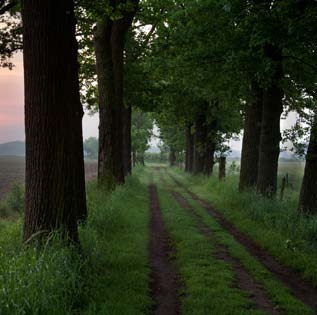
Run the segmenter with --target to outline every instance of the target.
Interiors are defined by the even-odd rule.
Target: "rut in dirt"
[[[151,278],[151,296],[154,303],[152,311],[152,314],[157,315],[171,315],[180,314],[180,301],[179,292],[181,287],[176,268],[172,258],[175,254],[175,248],[171,247],[171,242],[163,220],[156,186],[152,184],[149,185],[150,203],[150,208],[151,212],[150,217],[150,256]]]
[[[279,262],[276,258],[271,255],[264,249],[239,230],[220,213],[212,207],[209,203],[202,199],[192,192],[172,175],[168,173],[177,185],[189,194],[193,200],[194,200],[206,210],[209,215],[216,219],[216,221],[242,245],[243,245],[250,254],[258,259],[259,262],[287,287],[289,288],[292,295],[313,309],[314,313],[312,314],[317,314],[317,289],[310,282],[303,280],[300,274],[297,273]]]
[[[197,226],[202,235],[206,237],[214,248],[214,256],[218,259],[224,261],[231,266],[236,276],[234,284],[237,288],[247,293],[249,297],[254,303],[257,309],[265,311],[270,314],[275,315],[279,315],[280,313],[277,307],[273,305],[263,289],[254,281],[252,277],[244,267],[241,262],[237,259],[231,256],[227,248],[223,245],[216,241],[215,237],[209,227],[205,225],[201,218],[190,205],[188,202],[180,193],[171,191],[172,195],[179,204],[184,209],[190,214]]]

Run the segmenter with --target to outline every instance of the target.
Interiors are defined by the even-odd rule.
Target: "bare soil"
[[[150,217],[150,244],[149,244],[151,275],[151,282],[150,286],[152,299],[154,303],[152,311],[152,314],[159,315],[171,315],[180,314],[180,300],[179,296],[180,284],[176,268],[172,258],[175,256],[175,248],[172,247],[168,233],[165,227],[159,202],[157,190],[155,185],[151,184],[149,187],[150,201],[150,208],[151,212]]]
[[[0,200],[10,191],[11,187],[14,183],[23,184],[25,176],[25,158],[17,156],[0,156]],[[85,161],[85,175],[86,181],[93,180],[97,178],[97,161]]]
[[[304,280],[301,275],[285,266],[263,248],[239,230],[231,223],[219,212],[212,207],[208,202],[202,199],[192,192],[174,177],[170,173],[170,175],[178,186],[182,187],[188,194],[204,208],[205,208],[209,215],[215,218],[223,228],[231,234],[235,239],[237,241],[245,247],[250,254],[257,258],[260,263],[285,285],[289,288],[293,295],[295,297],[303,302],[314,310],[314,314],[317,314],[317,289],[309,282]]]
[[[24,183],[25,163],[24,157],[12,156],[0,156],[0,200],[10,191],[12,184],[17,183]]]

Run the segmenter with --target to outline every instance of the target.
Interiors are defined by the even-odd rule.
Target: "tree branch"
[[[309,63],[304,60],[303,60],[300,58],[293,56],[287,55],[289,56],[283,56],[283,58],[288,58],[296,60],[315,70],[317,70],[317,67]]]
[[[0,9],[0,15],[4,14],[5,13],[18,4],[18,1],[14,1],[10,2],[10,3],[6,5],[1,8]],[[0,4],[1,4],[1,7],[4,3],[4,1],[2,0]]]

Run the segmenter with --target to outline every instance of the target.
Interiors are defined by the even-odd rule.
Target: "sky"
[[[16,54],[13,60],[15,67],[11,70],[0,68],[0,143],[19,140],[24,140],[24,100],[23,77],[23,61],[22,54]],[[83,135],[84,139],[91,137],[98,137],[98,126],[99,122],[97,113],[92,116],[86,112],[83,119]],[[285,120],[281,120],[281,128],[284,129],[290,127],[294,122],[297,116],[293,113]],[[241,140],[239,141],[230,141],[231,150],[241,150]],[[150,145],[156,145],[157,141],[152,140]]]
[[[24,94],[23,71],[23,59],[22,54],[16,54],[13,60],[15,66],[12,70],[0,68],[0,143],[19,140],[24,140]],[[92,116],[87,113],[85,113],[83,121],[83,127],[84,139],[92,136],[97,137],[98,133],[98,115],[94,115]]]

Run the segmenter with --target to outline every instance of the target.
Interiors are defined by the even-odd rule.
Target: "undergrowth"
[[[0,203],[0,218],[15,218],[19,216],[23,213],[24,209],[24,188],[19,184],[13,184],[10,191],[9,192]]]
[[[118,188],[115,192],[108,194],[98,189],[95,183],[88,184],[87,191],[88,209],[89,213],[87,223],[80,227],[81,250],[70,247],[60,238],[58,233],[52,235],[44,246],[22,246],[21,239],[22,220],[21,216],[16,221],[0,219],[0,315],[38,315],[43,314],[52,315],[75,314],[138,314],[147,313],[151,303],[148,293],[149,273],[147,261],[148,227],[148,197],[146,187],[135,177],[129,177],[126,184]],[[134,171],[141,176],[142,169]]]

